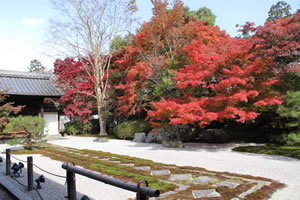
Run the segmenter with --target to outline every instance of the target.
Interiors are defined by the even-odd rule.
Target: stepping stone
[[[232,189],[235,188],[241,184],[237,183],[224,181],[218,183],[217,184],[216,182],[215,187],[220,187],[224,186]]]
[[[134,169],[144,171],[150,171],[151,170],[150,166],[142,166],[140,167],[134,167]]]
[[[257,191],[262,188],[262,187],[266,185],[270,185],[271,183],[271,182],[256,180],[258,181],[254,181],[258,184],[257,185],[251,188],[247,191],[243,193],[242,193],[237,197],[241,198],[244,198],[248,195]]]
[[[204,185],[206,185],[210,183],[214,182],[214,179],[207,176],[201,176],[197,178],[198,179],[193,180],[193,183]]]
[[[115,163],[121,163],[121,161],[110,161],[108,162]]]
[[[152,170],[151,173],[152,176],[166,175],[170,175],[171,174],[170,170]]]
[[[134,167],[134,163],[123,163],[119,165],[125,166]]]
[[[192,175],[190,174],[174,174],[168,179],[172,181],[183,180],[192,180]]]
[[[99,158],[99,160],[105,161],[109,161],[111,159],[109,158]]]
[[[193,190],[192,193],[194,198],[204,198],[217,197],[221,197],[220,193],[219,193],[214,189],[210,189],[206,190]]]

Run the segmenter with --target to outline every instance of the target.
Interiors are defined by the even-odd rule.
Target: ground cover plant
[[[71,161],[79,166],[127,181],[135,183],[142,179],[149,181],[149,186],[161,190],[161,195],[159,199],[193,199],[193,191],[198,190],[204,190],[215,189],[222,196],[214,199],[231,199],[241,195],[246,195],[244,199],[254,200],[257,199],[264,199],[277,189],[284,186],[283,184],[266,178],[222,172],[209,171],[202,168],[194,167],[170,165],[155,162],[148,160],[133,157],[114,154],[100,151],[88,150],[81,150],[70,148],[61,147],[43,143],[35,146],[34,150],[26,150],[13,151],[13,154],[31,154],[35,153],[42,154],[52,159],[64,162]],[[167,175],[151,175],[152,171],[156,170],[166,170],[171,173]],[[177,179],[175,177],[185,174],[189,178]],[[223,185],[221,185],[225,183],[235,185],[234,189]],[[139,170],[139,167],[144,167],[147,166],[152,170]],[[247,194],[246,192],[254,188],[259,188],[251,193]],[[202,179],[207,180],[205,184],[201,183]],[[216,185],[221,184],[220,187]]]
[[[252,153],[263,154],[276,155],[280,155],[295,158],[300,159],[300,146],[289,146],[281,145],[267,144],[269,145],[259,146],[243,146],[234,148],[233,151],[247,152]]]

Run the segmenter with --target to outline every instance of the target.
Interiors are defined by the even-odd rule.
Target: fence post
[[[6,176],[12,175],[11,174],[11,158],[10,155],[11,157],[11,153],[10,149],[6,149]]]
[[[140,185],[144,182],[145,182],[145,186],[148,187],[148,182],[145,180],[140,180],[137,185],[137,187],[136,200],[149,200],[149,196],[146,195],[141,193],[140,190]]]
[[[32,156],[28,156],[27,159],[27,171],[28,187],[28,191],[34,190],[33,189],[33,158]]]
[[[67,190],[68,200],[76,200],[76,186],[75,173],[68,170],[66,170],[67,172],[67,178],[66,176],[67,182]]]

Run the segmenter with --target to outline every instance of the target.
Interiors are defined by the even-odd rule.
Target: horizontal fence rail
[[[160,196],[160,192],[159,190],[143,186],[140,186],[141,181],[139,184],[135,184],[119,180],[119,179],[114,178],[96,173],[92,171],[77,167],[69,163],[65,163],[61,165],[63,169],[67,170],[67,175],[68,195],[68,199],[71,200],[76,199],[76,194],[75,177],[75,173],[82,175],[95,180],[117,187],[137,193],[137,198],[138,196],[140,200],[148,199],[148,197],[158,197]]]

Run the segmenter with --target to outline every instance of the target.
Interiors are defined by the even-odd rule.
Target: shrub
[[[11,119],[8,125],[6,126],[5,131],[6,132],[21,131],[25,131],[27,141],[29,145],[29,149],[32,149],[32,141],[34,138],[39,139],[40,139],[43,137],[44,137],[43,131],[45,127],[46,123],[44,119],[38,117],[28,116],[17,116],[19,117],[11,118]]]
[[[151,127],[148,122],[147,122],[140,120],[131,120],[133,121],[128,121],[120,124],[114,127],[113,130],[113,134],[117,137],[123,139],[132,139],[134,138],[134,134],[140,132],[149,132],[151,129]]]
[[[290,146],[300,146],[300,133],[291,133],[287,135],[286,138],[286,144]]]
[[[66,133],[69,134],[75,135],[77,134],[86,133],[90,131],[91,127],[91,123],[89,122],[87,123],[81,122],[77,120],[73,120],[73,121],[68,122],[64,124],[65,130]]]

